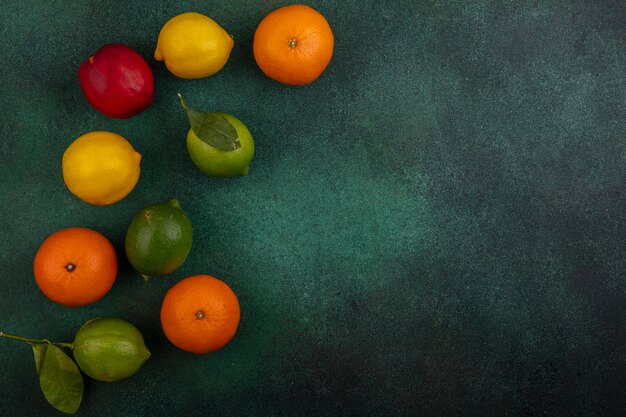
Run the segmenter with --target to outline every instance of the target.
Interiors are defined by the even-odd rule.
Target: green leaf
[[[41,367],[41,364],[45,355],[48,345],[47,343],[33,343],[32,346],[35,361],[37,373],[39,375]]]
[[[182,105],[187,113],[191,128],[198,138],[209,145],[223,151],[231,151],[240,148],[241,144],[235,127],[230,123],[224,117],[218,113],[204,112],[198,112],[188,108],[185,102],[180,94],[178,94]]]
[[[82,399],[83,389],[83,378],[76,364],[69,356],[56,346],[48,343],[41,365],[39,374],[40,380],[40,387],[46,399],[53,407],[62,412],[72,414],[78,410]]]

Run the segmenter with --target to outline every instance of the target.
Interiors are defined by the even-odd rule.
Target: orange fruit
[[[310,7],[304,5],[296,4],[277,9],[266,16],[261,22],[255,32],[253,44],[253,51],[256,62],[263,72],[269,77],[284,84],[293,85],[303,85],[311,83],[319,77],[331,60],[334,46],[334,39],[332,30],[323,15]]]
[[[236,332],[240,318],[240,309],[237,297],[227,284],[209,275],[196,275],[184,279],[173,286],[167,293],[163,302],[160,315],[163,331],[171,343],[183,350],[198,354],[208,353],[220,349],[230,341]]]
[[[114,248],[107,238],[92,229],[75,227],[61,230],[49,236],[40,247],[34,259],[34,274],[37,285],[48,298],[60,304],[73,307],[87,305],[100,299],[109,291],[115,281],[117,274],[117,256]]]

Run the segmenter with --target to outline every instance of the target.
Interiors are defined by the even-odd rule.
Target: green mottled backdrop
[[[97,316],[118,316],[140,327],[154,355],[135,377],[116,384],[87,381],[80,416],[118,416],[619,416],[626,406],[626,197],[626,6],[622,0],[502,1],[334,0],[309,2],[327,17],[337,37],[333,61],[318,82],[301,88],[283,86],[265,77],[255,65],[250,48],[254,31],[262,17],[286,1],[4,1],[1,6],[0,85],[0,331],[70,341],[82,322]],[[32,259],[46,236],[68,226],[86,226],[102,232],[115,244],[121,261],[119,277],[110,294],[91,306],[73,309],[54,304],[39,291],[32,276]],[[199,357],[177,350],[166,340],[159,324],[159,308],[166,290],[183,277],[205,272],[225,280],[239,295],[243,316],[237,335],[226,349]],[[109,207],[94,207],[80,201],[64,188],[60,163],[63,150],[78,136],[91,130],[110,130],[125,136],[144,157],[139,185],[124,201]],[[78,65],[103,44],[122,41],[147,57],[157,79],[154,103],[147,111],[129,120],[110,120],[90,108],[77,82]],[[194,246],[186,264],[172,275],[144,283],[123,257],[123,238],[132,215],[144,205],[177,196],[194,224]],[[175,93],[181,92],[196,109],[232,112],[250,127],[258,149],[248,177],[223,180],[207,177],[194,167],[185,150],[186,119]],[[160,27],[171,17],[187,10],[210,15],[234,36],[236,44],[226,68],[213,77],[192,81],[177,79],[151,58]],[[0,340],[0,416],[54,415],[39,390],[30,348],[17,342]]]

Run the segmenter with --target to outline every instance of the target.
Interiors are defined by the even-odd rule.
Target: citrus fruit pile
[[[78,331],[72,343],[51,342],[46,339],[32,339],[0,332],[0,336],[25,342],[32,346],[41,388],[45,397],[52,406],[65,413],[75,413],[80,404],[83,392],[82,372],[95,380],[111,382],[126,378],[136,373],[150,356],[140,331],[131,324],[118,318],[95,318],[85,323]],[[46,238],[35,255],[33,268],[36,284],[51,301],[70,307],[78,307],[93,303],[105,296],[114,284],[117,276],[118,260],[114,247],[108,239],[97,231],[81,227],[71,227],[56,232]],[[254,35],[253,53],[256,63],[269,78],[288,85],[305,85],[313,82],[321,75],[331,60],[334,44],[333,33],[327,21],[319,12],[305,5],[290,5],[273,11],[261,21]],[[235,335],[240,319],[240,306],[236,295],[225,282],[206,274],[200,274],[183,279],[170,288],[163,300],[160,315],[161,326],[167,339],[180,349],[197,354],[205,354],[224,347]],[[62,155],[63,179],[68,190],[84,202],[99,206],[111,205],[127,197],[139,182],[142,156],[127,139],[113,132],[93,131],[84,134],[73,141]],[[149,64],[141,55],[126,45],[108,43],[87,59],[78,68],[79,83],[88,102],[95,110],[111,118],[128,119],[150,107],[154,92],[154,78]],[[193,233],[192,222],[176,198],[147,205],[131,219],[125,238],[125,255],[130,263],[144,279],[172,273],[183,264],[192,249]],[[211,18],[198,13],[183,13],[167,21],[159,33],[154,55],[176,78],[195,79],[212,76],[225,66],[235,43],[233,37]],[[247,176],[254,153],[254,143],[251,133],[242,121],[227,112],[200,112],[189,108],[179,93],[179,99],[191,126],[186,139],[188,153],[193,163],[207,175],[218,177]],[[62,350],[71,349],[74,361]]]

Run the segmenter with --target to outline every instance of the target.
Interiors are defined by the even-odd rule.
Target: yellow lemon
[[[208,17],[198,13],[189,12],[175,16],[164,25],[160,32],[154,56],[157,61],[165,61],[165,65],[171,73],[180,78],[193,79],[208,77],[219,71],[226,63],[234,44],[233,38],[218,24]]]
[[[108,205],[118,202],[126,196],[133,190],[139,179],[141,155],[137,153],[128,141],[120,135],[111,132],[101,131],[94,131],[81,136],[74,141],[65,151],[62,161],[63,176],[65,184],[72,193],[84,201],[96,205]]]

